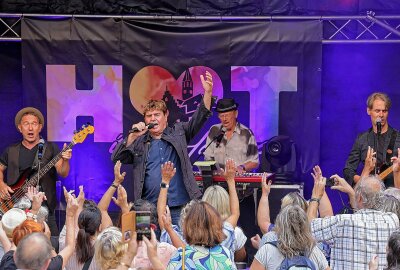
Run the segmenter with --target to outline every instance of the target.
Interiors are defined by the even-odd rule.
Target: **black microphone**
[[[149,123],[147,126],[146,124],[147,129],[151,129],[155,127],[157,124],[158,126],[158,123],[154,123],[153,122]],[[138,132],[140,131],[137,127],[133,127],[135,128],[129,130],[129,134],[132,133]]]
[[[38,160],[41,160],[43,156],[43,152],[44,144],[45,142],[43,138],[42,137],[39,141],[38,146]]]
[[[380,135],[382,131],[382,120],[379,116],[376,120],[377,131],[377,135],[378,134]]]
[[[214,139],[216,142],[216,148],[218,148],[223,138],[226,131],[225,127],[221,127],[220,132],[218,135],[214,137]]]

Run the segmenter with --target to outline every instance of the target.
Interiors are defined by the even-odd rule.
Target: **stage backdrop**
[[[264,22],[158,21],[132,21],[109,18],[105,19],[57,19],[47,20],[24,18],[22,22],[23,105],[37,107],[45,114],[46,122],[43,134],[47,140],[60,143],[70,141],[74,131],[87,122],[93,123],[96,132],[74,148],[70,175],[61,182],[70,189],[78,190],[78,185],[84,185],[87,197],[98,201],[113,179],[113,167],[110,156],[116,142],[126,135],[132,124],[142,120],[143,105],[150,99],[165,99],[170,110],[169,122],[187,121],[200,102],[202,91],[199,76],[208,70],[214,75],[214,93],[218,98],[234,97],[239,104],[239,121],[253,130],[260,149],[264,141],[278,134],[289,135],[298,147],[300,170],[305,176],[304,181],[312,182],[309,173],[312,167],[319,162],[320,123],[321,51],[322,21],[295,22]],[[215,112],[198,135],[191,141],[189,151],[193,162],[203,149],[208,128],[219,121]],[[123,167],[128,173],[124,183],[129,195],[133,194],[132,176],[129,167]],[[16,138],[5,138],[11,141]]]

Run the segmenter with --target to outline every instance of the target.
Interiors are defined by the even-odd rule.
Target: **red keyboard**
[[[243,174],[236,174],[235,179],[236,185],[240,186],[255,187],[261,187],[261,185],[262,173],[245,173]],[[213,183],[226,183],[226,181],[224,177],[220,175],[213,175]],[[194,172],[194,174],[196,181],[200,182],[204,181],[200,172]],[[267,179],[269,179],[273,178],[274,174],[272,173],[268,173],[267,175]]]

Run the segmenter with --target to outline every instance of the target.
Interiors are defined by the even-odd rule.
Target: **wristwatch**
[[[162,182],[160,184],[160,188],[169,188],[169,184]]]

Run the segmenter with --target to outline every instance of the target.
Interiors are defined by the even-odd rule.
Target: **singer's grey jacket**
[[[212,115],[211,111],[207,109],[202,101],[200,105],[195,112],[192,117],[188,122],[182,122],[176,123],[171,127],[167,127],[160,138],[168,142],[175,148],[180,160],[184,184],[187,191],[191,199],[196,199],[201,197],[201,192],[196,183],[193,173],[192,166],[188,153],[187,147],[190,140],[198,133],[205,122]],[[137,138],[129,147],[126,147],[127,138],[117,145],[111,157],[112,161],[115,162],[118,160],[125,164],[133,164],[134,192],[134,200],[140,199],[142,196],[148,153],[151,138],[149,132],[146,133]]]
[[[358,135],[356,140],[354,143],[345,165],[345,167],[343,171],[346,181],[351,184],[353,183],[353,177],[357,174],[357,170],[360,162],[364,165],[368,149],[368,145],[375,149],[374,143],[375,141],[374,136],[375,138],[376,134],[374,134],[372,127],[370,129]],[[383,149],[378,149],[377,158],[379,164],[386,159],[386,153],[391,139],[392,133],[396,130],[389,126],[388,128],[387,135],[384,136]],[[397,137],[393,149],[393,154],[390,156],[397,156],[397,150],[400,146],[400,135],[397,131]],[[386,186],[393,186],[393,176],[391,173],[384,182]],[[376,151],[376,149],[373,150]]]

